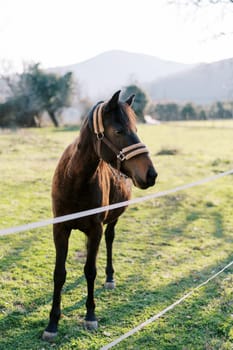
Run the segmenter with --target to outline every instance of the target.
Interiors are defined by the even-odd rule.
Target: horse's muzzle
[[[158,175],[156,171],[153,167],[150,167],[148,170],[146,179],[147,181],[147,186],[149,187],[154,185],[157,177]]]
[[[154,166],[150,166],[148,169],[148,170],[144,179],[141,178],[137,176],[133,177],[132,176],[132,180],[135,186],[141,189],[146,189],[149,187],[153,186],[155,183],[157,175],[157,173],[153,167]]]

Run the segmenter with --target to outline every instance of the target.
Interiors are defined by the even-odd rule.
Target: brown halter
[[[96,134],[97,138],[97,152],[100,158],[101,158],[100,149],[101,145],[101,141],[105,143],[116,155],[117,159],[117,169],[120,170],[120,166],[121,164],[124,160],[128,160],[140,154],[145,153],[149,153],[148,150],[144,144],[140,142],[123,148],[124,149],[120,150],[104,135],[104,129],[102,117],[102,110],[105,104],[106,103],[101,103],[94,109],[93,114],[93,123],[94,133]]]

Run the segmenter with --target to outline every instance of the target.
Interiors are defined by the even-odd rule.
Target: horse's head
[[[136,118],[131,106],[135,95],[130,96],[125,102],[120,102],[119,97],[120,91],[117,91],[110,100],[104,103],[99,103],[94,109],[89,120],[91,127],[95,134],[95,148],[99,157],[132,179],[134,185],[142,189],[144,189],[154,185],[157,174],[148,153],[149,153],[144,144],[142,144],[137,134],[136,123]]]

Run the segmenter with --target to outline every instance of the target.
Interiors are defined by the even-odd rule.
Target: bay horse
[[[89,113],[83,123],[78,138],[66,148],[59,162],[54,174],[52,188],[52,196],[53,212],[55,217],[103,206],[127,200],[131,197],[131,183],[143,190],[154,185],[157,175],[145,145],[141,143],[137,135],[135,113],[131,107],[135,95],[130,96],[125,102],[119,101],[119,90],[106,102],[98,102]],[[124,212],[125,207],[73,220],[53,225],[53,234],[56,251],[56,259],[54,273],[54,288],[52,308],[48,325],[43,334],[42,338],[50,342],[57,334],[58,323],[61,313],[61,291],[66,279],[66,273],[65,264],[68,251],[68,241],[72,229],[78,229],[84,232],[87,237],[87,253],[84,271],[87,283],[87,291],[85,325],[87,329],[96,329],[98,325],[95,313],[94,290],[94,283],[96,276],[96,258],[103,231],[103,225],[107,224],[105,236],[107,255],[105,288],[115,288],[112,258],[112,248],[115,232],[115,226],[119,217]]]

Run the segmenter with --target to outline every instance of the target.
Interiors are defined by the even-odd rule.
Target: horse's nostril
[[[158,175],[154,168],[149,168],[147,175],[147,182],[149,186],[153,186],[155,183],[155,181]]]

